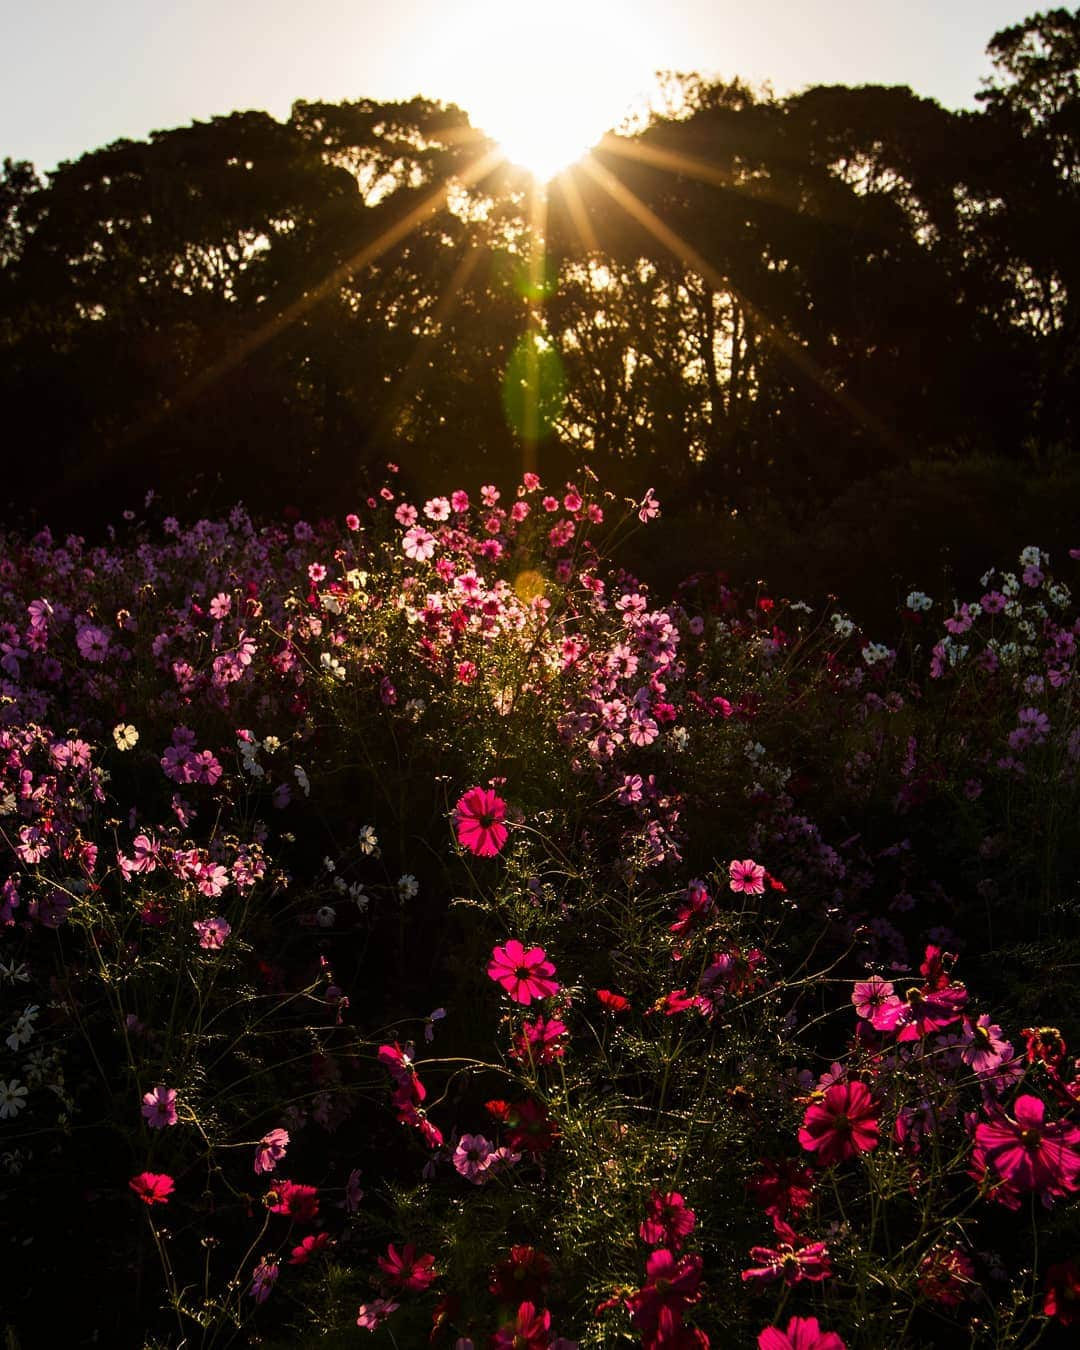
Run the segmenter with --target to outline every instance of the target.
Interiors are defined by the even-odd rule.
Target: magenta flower
[[[732,860],[729,865],[730,889],[734,892],[755,895],[764,893],[765,887],[765,868],[751,859]]]
[[[799,1140],[804,1149],[816,1153],[819,1164],[826,1166],[853,1157],[857,1152],[870,1151],[878,1144],[878,1122],[869,1089],[860,1081],[850,1081],[828,1087],[821,1100],[810,1105],[805,1113],[803,1125],[799,1131]]]
[[[455,808],[455,822],[458,843],[478,857],[492,857],[499,853],[506,843],[507,829],[503,822],[506,814],[506,802],[492,791],[478,786],[467,791],[460,799]]]
[[[694,1228],[696,1221],[695,1212],[687,1207],[681,1194],[675,1192],[663,1194],[654,1189],[650,1194],[647,1210],[647,1217],[640,1226],[639,1233],[642,1241],[649,1245],[664,1245],[676,1251],[683,1245],[683,1241]]]
[[[254,1167],[256,1174],[270,1173],[274,1171],[279,1161],[284,1157],[290,1138],[288,1131],[282,1128],[276,1128],[264,1135],[257,1146]]]
[[[199,936],[199,947],[205,950],[220,950],[231,933],[231,925],[222,917],[217,916],[193,922],[193,927]]]
[[[535,1065],[550,1065],[565,1054],[564,1038],[569,1030],[561,1020],[540,1015],[534,1023],[524,1023],[520,1031],[514,1038],[510,1053],[512,1057],[524,1063],[529,1062]]]
[[[979,1169],[993,1168],[1010,1190],[1020,1192],[1038,1191],[1061,1196],[1076,1190],[1080,1184],[1080,1129],[1066,1121],[1045,1124],[1045,1103],[1032,1095],[1022,1095],[1015,1101],[1012,1118],[1001,1111],[995,1111],[993,1120],[978,1125],[975,1132],[975,1164]]]
[[[176,1090],[160,1085],[143,1096],[142,1114],[151,1128],[159,1129],[175,1125],[178,1118],[175,1104]]]
[[[166,1203],[175,1186],[173,1178],[166,1174],[157,1174],[149,1172],[144,1172],[130,1179],[129,1188],[148,1206]]]
[[[780,1241],[776,1249],[759,1246],[751,1248],[751,1258],[757,1265],[742,1272],[741,1278],[745,1282],[754,1281],[760,1284],[771,1283],[782,1278],[789,1286],[805,1280],[815,1282],[828,1278],[833,1273],[826,1243],[807,1241],[797,1236],[783,1220],[774,1217],[774,1227]]]
[[[786,1333],[774,1327],[765,1328],[758,1336],[758,1350],[846,1350],[845,1344],[836,1332],[823,1332],[816,1318],[793,1317],[789,1322]]]
[[[551,1319],[549,1311],[537,1308],[532,1302],[525,1301],[520,1304],[514,1321],[501,1327],[495,1335],[491,1343],[494,1350],[547,1350],[551,1343]]]
[[[451,1160],[454,1167],[462,1177],[478,1186],[488,1179],[486,1173],[489,1159],[492,1152],[492,1143],[482,1135],[464,1134],[460,1139]]]
[[[509,939],[503,947],[495,947],[487,971],[489,977],[501,985],[513,1001],[525,1005],[530,1004],[534,998],[542,998],[554,995],[561,986],[551,977],[555,974],[555,966],[546,959],[546,954],[542,948],[534,947],[526,951],[518,939]]]
[[[418,1255],[413,1243],[404,1244],[401,1253],[390,1243],[386,1255],[377,1258],[377,1262],[391,1284],[402,1290],[424,1291],[435,1279],[434,1256],[430,1254]]]

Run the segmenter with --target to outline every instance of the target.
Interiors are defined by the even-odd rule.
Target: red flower
[[[767,1214],[783,1219],[801,1212],[809,1203],[813,1182],[812,1173],[808,1168],[792,1160],[785,1160],[780,1162],[764,1161],[759,1164],[758,1174],[748,1182],[748,1190],[756,1201],[763,1206]]]
[[[799,1131],[799,1140],[804,1149],[816,1153],[818,1163],[824,1167],[852,1157],[858,1152],[873,1150],[878,1144],[878,1122],[869,1090],[863,1083],[854,1080],[827,1087],[822,1100],[812,1104],[805,1113],[803,1125]]]
[[[455,808],[455,820],[458,842],[476,856],[491,857],[499,853],[505,844],[508,832],[504,822],[506,812],[506,802],[490,790],[477,786],[466,792],[460,799]]]
[[[774,1327],[765,1328],[758,1336],[758,1350],[846,1350],[845,1344],[837,1333],[821,1331],[817,1318],[794,1317],[789,1322],[786,1333]]]
[[[519,1305],[515,1321],[502,1326],[492,1339],[492,1347],[507,1350],[544,1350],[551,1345],[551,1319],[549,1311],[538,1309],[530,1301],[524,1301]]]
[[[547,1107],[532,1099],[527,1099],[511,1106],[505,1119],[507,1142],[511,1149],[523,1151],[536,1155],[550,1149],[558,1136],[558,1128],[548,1115]]]
[[[1047,1272],[1047,1288],[1043,1311],[1047,1317],[1055,1317],[1063,1325],[1068,1326],[1080,1316],[1080,1264],[1071,1260],[1051,1266]]]
[[[489,1291],[503,1303],[514,1304],[522,1300],[538,1303],[552,1274],[552,1264],[546,1256],[531,1246],[521,1245],[512,1248],[508,1259],[498,1263],[491,1272]]]
[[[534,999],[554,995],[560,986],[552,977],[555,973],[555,966],[547,960],[543,948],[534,947],[526,951],[518,939],[509,939],[503,947],[495,947],[488,968],[489,977],[502,985],[513,1001],[527,1005]]]
[[[646,1265],[647,1283],[639,1290],[624,1300],[635,1324],[656,1344],[655,1335],[659,1327],[662,1312],[679,1313],[686,1306],[699,1300],[704,1261],[700,1255],[687,1255],[677,1260],[670,1250],[661,1248],[649,1254]],[[677,1322],[671,1328],[677,1330]]]
[[[283,1180],[266,1194],[265,1201],[270,1212],[284,1215],[297,1222],[313,1222],[318,1213],[317,1188]]]
[[[174,1189],[175,1183],[172,1177],[166,1174],[159,1174],[144,1172],[130,1179],[129,1188],[148,1206],[167,1203],[169,1196]]]
[[[626,997],[606,989],[598,989],[595,994],[599,1002],[610,1011],[617,1014],[630,1009],[630,1002]]]
[[[330,1237],[327,1232],[305,1236],[300,1244],[293,1248],[289,1264],[298,1265],[306,1264],[312,1257],[329,1245]]]
[[[683,1245],[683,1239],[695,1228],[696,1214],[685,1205],[682,1195],[678,1193],[662,1194],[654,1189],[651,1193],[648,1203],[648,1218],[640,1225],[639,1233],[642,1241],[649,1245],[665,1245],[677,1251]]]
[[[391,1242],[388,1247],[386,1256],[377,1257],[377,1263],[386,1275],[390,1283],[400,1289],[421,1292],[429,1287],[437,1277],[434,1268],[435,1257],[430,1253],[418,1257],[415,1245],[410,1243],[404,1245],[400,1254]]]
[[[1080,1177],[1080,1129],[1064,1121],[1045,1124],[1045,1103],[1032,1095],[1021,1095],[1013,1105],[1014,1119],[999,1110],[991,1122],[978,1125],[975,1132],[974,1160],[977,1171],[985,1173],[987,1166],[992,1167],[1010,1190],[1018,1192],[1040,1191],[1060,1197],[1077,1189]]]
[[[957,1307],[977,1290],[974,1266],[967,1254],[959,1248],[935,1247],[919,1264],[918,1288],[925,1297],[945,1307]]]

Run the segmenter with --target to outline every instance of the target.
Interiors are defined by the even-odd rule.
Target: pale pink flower
[[[143,1096],[142,1114],[151,1128],[159,1129],[175,1125],[178,1119],[175,1103],[176,1099],[176,1090],[160,1085]]]

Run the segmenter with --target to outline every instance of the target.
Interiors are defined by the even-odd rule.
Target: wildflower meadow
[[[622,544],[661,513],[656,494],[623,501],[586,476],[414,495],[391,464],[382,482],[332,520],[163,517],[151,496],[99,545],[41,530],[0,540],[0,1186],[8,1229],[0,1313],[9,1347],[443,1347],[823,1350],[1071,1345],[1080,1325],[1080,1034],[1074,992],[1080,953],[1080,723],[1076,581],[1080,552],[993,558],[971,594],[929,594],[919,576],[880,633],[862,631],[836,602],[743,589],[708,571],[663,594],[619,566]]]

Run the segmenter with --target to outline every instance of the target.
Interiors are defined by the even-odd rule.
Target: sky
[[[255,107],[285,120],[293,101],[399,100],[418,94],[460,104],[487,133],[506,144],[548,129],[578,137],[581,149],[646,101],[659,69],[770,83],[778,95],[816,84],[905,84],[951,108],[972,107],[981,79],[991,72],[984,50],[992,34],[1054,4],[1032,0],[538,0],[252,0],[93,0],[0,0],[0,49],[5,53],[0,93],[0,158],[29,159],[42,171],[111,142]]]

